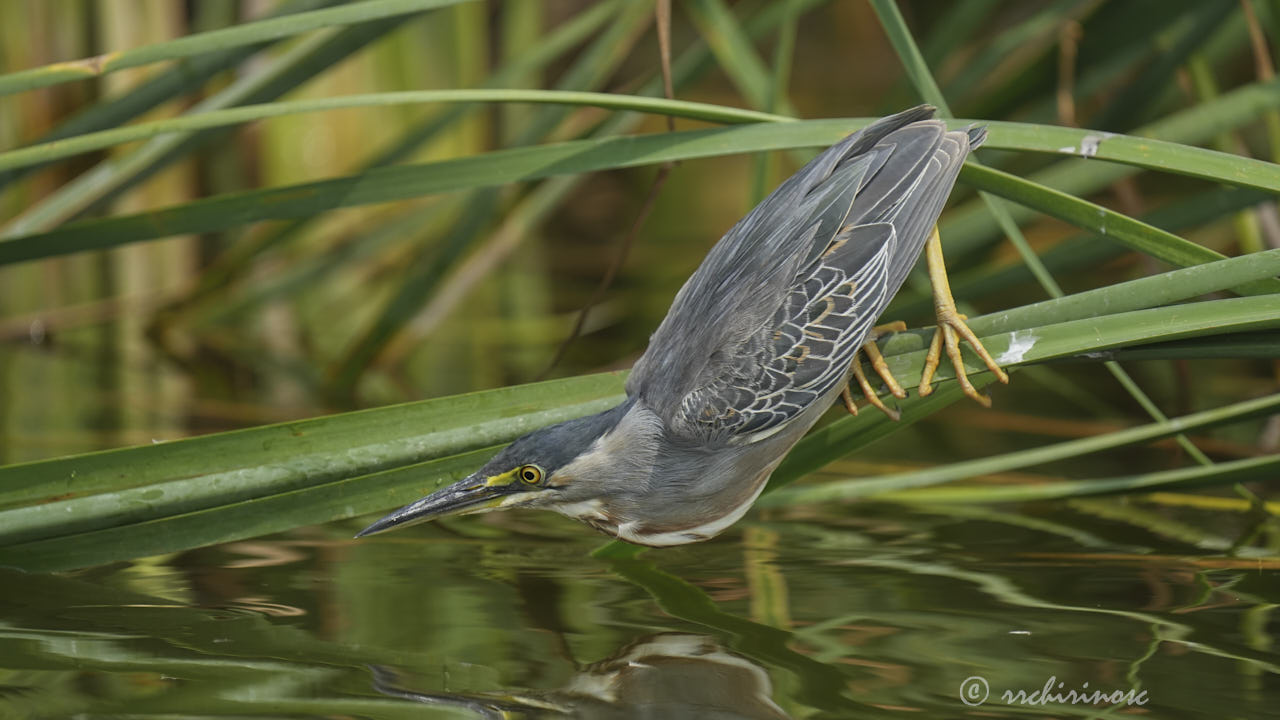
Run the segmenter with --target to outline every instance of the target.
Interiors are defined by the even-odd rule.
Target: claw
[[[906,330],[905,322],[897,321],[874,328],[858,352],[865,354],[872,368],[883,382],[893,396],[903,400],[907,393],[895,379],[876,344],[876,340],[888,332],[898,332]],[[894,421],[900,420],[900,412],[888,407],[879,399],[878,394],[872,387],[864,371],[859,357],[856,353],[852,365],[852,373],[867,401]],[[842,392],[841,397],[845,407],[851,414],[857,416],[857,409],[853,402],[851,391],[847,385]]]
[[[965,322],[965,316],[959,313],[951,293],[943,259],[940,238],[936,226],[926,244],[926,258],[933,290],[938,329],[931,341],[918,391],[922,397],[933,393],[932,382],[944,349],[955,370],[956,378],[965,394],[985,407],[991,407],[990,397],[982,394],[973,386],[966,373],[960,349],[960,340],[967,341],[986,366],[1001,383],[1007,384],[1009,379]]]
[[[858,410],[853,400],[848,384],[846,384],[842,390],[841,395],[841,399],[847,412],[851,415],[856,416],[858,415]],[[855,359],[855,364],[858,362]]]

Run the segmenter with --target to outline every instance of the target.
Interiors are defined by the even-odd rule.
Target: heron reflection
[[[772,687],[768,674],[757,664],[720,646],[714,639],[696,634],[666,633],[644,637],[623,648],[611,658],[586,666],[562,688],[546,692],[474,693],[419,692],[397,687],[395,674],[385,668],[374,668],[374,686],[379,692],[425,704],[467,709],[483,718],[556,717],[610,720],[662,718],[672,720],[786,720],[790,717],[771,699]]]

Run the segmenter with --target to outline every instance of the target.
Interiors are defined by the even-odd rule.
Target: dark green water
[[[61,576],[0,573],[0,717],[732,718],[1069,717],[1248,718],[1280,717],[1280,661],[1275,648],[1280,581],[1275,557],[1229,557],[1219,539],[1174,516],[1110,499],[1012,510],[861,505],[836,517],[756,516],[712,542],[611,560],[593,557],[599,536],[550,516],[516,513],[493,519],[466,518],[358,541],[348,539],[358,523],[335,525]],[[1070,692],[1130,694],[1134,704],[1071,702]]]

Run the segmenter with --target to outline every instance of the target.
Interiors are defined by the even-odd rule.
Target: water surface
[[[592,555],[600,536],[554,516],[532,513],[460,519],[353,542],[356,521],[64,575],[29,575],[3,570],[0,696],[3,717],[400,717],[765,718],[1038,717],[1260,718],[1280,715],[1280,673],[1274,643],[1280,587],[1275,556],[1231,557],[1222,539],[1198,530],[1191,517],[1116,499],[1015,508],[927,508],[869,503],[828,515],[757,515],[712,542],[609,559]],[[1097,690],[1119,704],[1081,700]]]

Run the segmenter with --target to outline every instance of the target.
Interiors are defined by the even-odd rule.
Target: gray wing
[[[948,196],[966,154],[986,137],[983,129],[948,133],[941,122],[932,120],[933,108],[923,106],[880,120],[825,151],[781,185],[721,239],[679,293],[629,379],[627,390],[661,416],[671,434],[705,443],[752,441],[774,433],[846,379],[852,358],[914,264]]]

